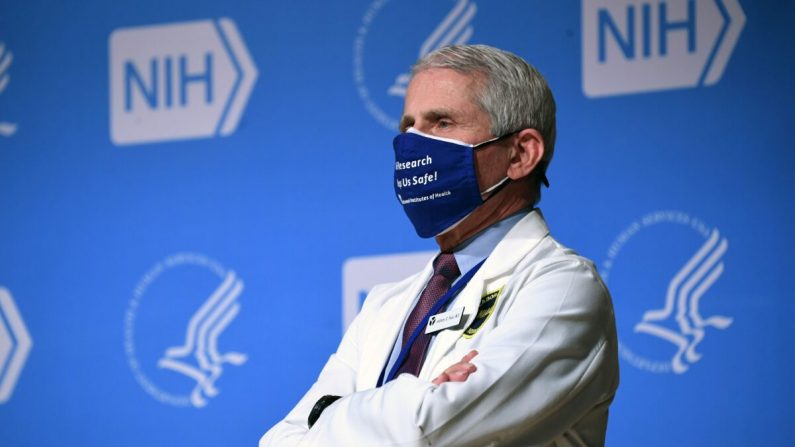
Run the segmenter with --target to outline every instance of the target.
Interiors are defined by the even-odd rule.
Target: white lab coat
[[[377,389],[376,383],[413,302],[432,274],[431,261],[422,271],[402,281],[375,287],[316,381],[292,411],[261,438],[259,446],[375,447],[380,446],[603,446],[609,405],[618,386],[618,359],[614,315],[610,297],[592,263],[553,240],[539,211],[532,211],[508,232],[457,299],[454,307],[463,306],[466,323],[461,328],[438,333],[418,377],[405,374]],[[451,382],[436,386],[430,381],[474,348],[480,352],[472,361],[478,368],[465,382]],[[477,315],[482,296],[502,288],[491,315],[471,338],[462,336]],[[326,409],[310,431],[306,419],[316,401],[326,394],[345,396]]]

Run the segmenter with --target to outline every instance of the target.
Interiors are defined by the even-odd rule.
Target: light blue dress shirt
[[[455,248],[453,253],[461,274],[453,284],[457,282],[471,269],[488,257],[497,245],[507,234],[512,227],[528,214],[529,210],[523,210],[494,224]],[[405,328],[406,320],[405,320],[396,340],[384,373],[384,381],[396,361],[402,348],[402,339]],[[458,296],[447,306],[447,310],[454,310]],[[411,308],[413,309],[419,299],[419,295],[415,298]],[[435,340],[435,336],[431,340],[428,351]]]

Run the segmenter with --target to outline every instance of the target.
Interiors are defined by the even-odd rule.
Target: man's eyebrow
[[[421,113],[425,121],[434,122],[444,118],[455,118],[456,114],[454,110],[443,108],[438,109],[432,109]],[[415,118],[411,115],[403,115],[401,119],[399,127],[400,131],[403,131],[414,124]]]
[[[429,121],[436,121],[443,118],[452,118],[457,114],[453,110],[441,108],[442,109],[434,109],[424,112],[423,115],[424,118]]]

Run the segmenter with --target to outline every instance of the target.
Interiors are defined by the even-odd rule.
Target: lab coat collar
[[[529,213],[518,222],[497,245],[494,250],[478,273],[485,280],[501,276],[508,271],[514,269],[521,259],[529,253],[542,239],[548,235],[549,231],[540,209],[536,208]]]
[[[462,275],[487,258],[498,244],[519,221],[532,210],[524,209],[492,225],[455,248],[453,253]],[[462,278],[459,277],[456,282]]]

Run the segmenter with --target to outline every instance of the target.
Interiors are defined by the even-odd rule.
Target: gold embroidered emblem
[[[503,288],[502,287],[496,291],[488,292],[481,297],[481,298],[476,317],[468,328],[463,332],[463,337],[469,339],[475,335],[492,314],[496,306],[497,300]]]

